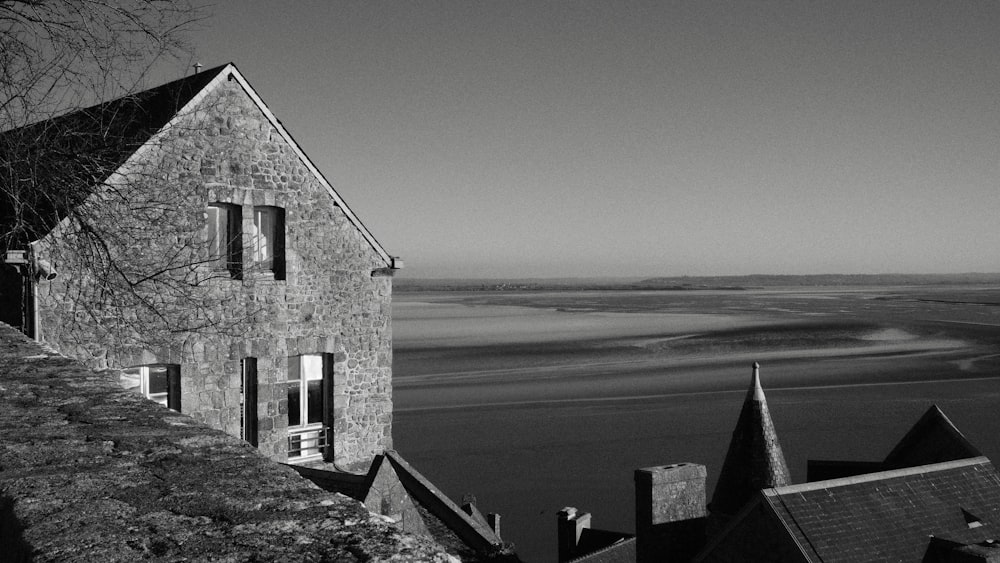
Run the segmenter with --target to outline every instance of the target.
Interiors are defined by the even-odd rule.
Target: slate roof
[[[394,451],[388,451],[375,458],[367,475],[357,475],[313,467],[291,466],[297,472],[325,490],[341,493],[366,503],[372,488],[377,485],[390,489],[393,483],[377,483],[380,475],[393,479],[404,489],[407,497],[403,504],[414,507],[416,514],[407,514],[406,517],[417,517],[420,526],[414,527],[412,523],[402,522],[404,529],[414,533],[426,533],[439,544],[465,561],[489,560],[499,563],[503,562],[516,563],[519,559],[509,545],[505,544],[489,525],[478,509],[473,506],[472,514],[461,508],[439,490],[425,477]],[[368,506],[370,510],[380,512],[379,507]]]
[[[983,455],[968,440],[936,405],[932,405],[897,444],[883,461],[808,460],[807,480],[811,482],[916,466],[977,457]]]
[[[0,133],[0,145],[6,166],[0,168],[0,182],[12,187],[25,178],[31,178],[30,186],[46,186],[45,190],[34,190],[19,194],[21,198],[29,196],[35,199],[29,207],[36,212],[26,219],[27,229],[17,242],[24,243],[45,235],[66,213],[68,209],[82,202],[94,186],[104,181],[171,119],[228,65],[223,65],[147,90],[16,129]],[[15,224],[15,209],[6,197],[0,200],[0,226]]]
[[[894,469],[982,456],[981,452],[969,442],[937,405],[932,405],[899,442],[883,462],[884,469]]]
[[[751,382],[720,473],[710,506],[713,515],[734,515],[763,488],[781,486],[790,482],[790,474],[779,443],[759,377],[759,364],[754,363]]]
[[[762,491],[764,500],[796,541],[809,561],[831,562],[894,561],[922,562],[932,535],[965,544],[1000,537],[1000,476],[986,457],[968,459],[894,470],[841,479],[766,489]]]

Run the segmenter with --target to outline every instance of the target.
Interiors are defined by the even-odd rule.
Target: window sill
[[[238,281],[243,279],[243,272],[235,273],[231,269],[223,268],[213,268],[212,273],[213,279],[223,280]]]
[[[251,270],[244,275],[246,277],[255,281],[261,281],[286,282],[285,278],[278,278],[273,271],[265,270]]]

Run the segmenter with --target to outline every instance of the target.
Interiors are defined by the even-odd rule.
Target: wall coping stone
[[[5,561],[248,561],[456,561],[432,541],[404,533],[348,497],[323,491],[290,469],[266,458],[247,444],[119,387],[117,371],[92,371],[0,323],[0,549]]]

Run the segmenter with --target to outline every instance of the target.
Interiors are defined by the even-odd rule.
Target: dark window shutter
[[[168,389],[167,406],[171,409],[181,413],[181,374],[179,365],[169,365],[167,368]]]
[[[332,462],[334,459],[334,430],[333,425],[334,419],[333,415],[334,401],[334,355],[329,353],[323,353],[323,423],[326,433],[326,446],[323,453],[325,461]]]
[[[241,206],[233,205],[229,207],[228,230],[227,234],[229,241],[227,248],[228,257],[227,266],[231,274],[234,279],[242,279],[243,250],[242,239],[242,211]]]
[[[281,208],[275,208],[275,231],[274,235],[275,243],[273,268],[274,274],[276,280],[282,280],[286,279],[286,269],[285,232],[286,228],[285,221],[285,210]]]
[[[257,360],[256,358],[249,357],[244,359],[244,406],[245,428],[245,440],[256,448],[258,445],[258,419],[257,415],[258,387]]]

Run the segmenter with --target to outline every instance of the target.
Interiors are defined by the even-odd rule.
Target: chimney
[[[636,550],[636,562],[641,563],[654,561],[687,562],[704,546],[706,517],[706,469],[704,465],[689,463],[679,463],[671,465],[639,469],[635,470]]]
[[[567,507],[557,513],[558,522],[557,527],[558,555],[558,562],[562,563],[574,558],[578,543],[583,530],[590,529],[591,513],[578,513],[577,508]]]

